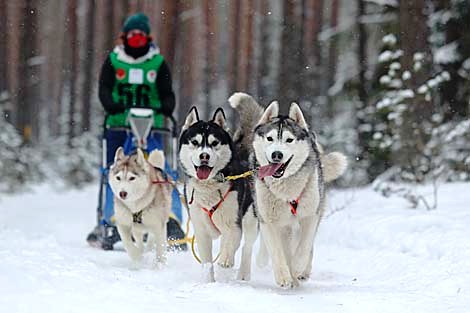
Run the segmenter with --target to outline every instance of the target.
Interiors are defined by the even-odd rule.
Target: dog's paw
[[[251,273],[248,271],[247,271],[240,269],[237,275],[237,280],[245,281],[249,281],[251,278]]]
[[[225,268],[232,268],[234,266],[234,262],[233,258],[227,257],[221,257],[217,263],[220,267]]]
[[[203,263],[202,266],[202,276],[201,281],[204,283],[210,283],[215,282],[214,273],[213,263]]]
[[[310,273],[303,273],[296,275],[296,276],[299,281],[305,281],[309,280],[310,276]]]
[[[290,289],[298,286],[299,284],[298,280],[292,276],[288,270],[277,270],[279,271],[275,271],[275,279],[278,286],[285,289]]]
[[[241,262],[240,267],[238,271],[237,278],[239,280],[245,281],[249,281],[251,277],[251,264],[246,264],[246,262]]]
[[[293,271],[294,275],[292,275],[300,281],[305,281],[309,280],[312,268],[310,264],[305,267],[305,265],[303,268],[298,265],[300,264],[296,264],[297,266],[294,265],[294,269]]]
[[[290,277],[285,277],[287,278],[281,279],[276,281],[279,286],[284,289],[291,289],[299,286],[299,282],[297,280]]]

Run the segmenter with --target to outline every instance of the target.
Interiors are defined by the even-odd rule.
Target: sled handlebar
[[[151,130],[160,133],[164,135],[169,135],[173,138],[177,138],[178,136],[178,125],[176,120],[174,116],[172,115],[168,116],[164,115],[165,120],[169,120],[171,122],[170,123],[169,127],[152,127]],[[145,107],[140,107],[136,106],[131,108],[142,108],[149,109],[153,110],[155,114],[163,114],[161,110],[161,109]],[[118,129],[129,130],[132,128],[129,126],[123,126],[119,127],[115,127]],[[103,125],[106,127],[106,123],[107,117],[111,114],[106,114],[105,119],[105,121]]]
[[[141,108],[150,109],[154,111],[154,114],[162,114],[166,120],[169,120],[171,124],[169,128],[164,127],[158,128],[152,127],[153,132],[154,131],[160,132],[164,134],[169,132],[173,138],[176,138],[178,134],[177,131],[177,122],[173,115],[167,116],[163,114],[162,110],[158,108],[136,106],[131,108]]]

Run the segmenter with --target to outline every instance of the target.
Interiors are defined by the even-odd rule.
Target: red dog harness
[[[297,208],[299,203],[300,197],[300,196],[296,199],[288,202],[290,206],[291,213],[295,216],[297,215]]]
[[[208,216],[212,224],[219,233],[220,233],[220,231],[215,224],[212,217],[215,212],[225,200],[230,192],[232,191],[233,184],[231,183],[228,189],[221,199],[219,200],[217,204],[211,207],[211,209],[208,209],[203,207],[201,208]]]
[[[288,203],[290,206],[290,208],[292,215],[296,216],[297,214],[297,210],[300,199],[302,196],[305,190],[305,188],[304,188],[298,197],[294,200],[289,201]]]

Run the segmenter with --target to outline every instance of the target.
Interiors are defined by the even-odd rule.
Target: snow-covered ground
[[[96,187],[90,187],[80,191],[59,191],[49,186],[37,187],[33,193],[0,197],[0,312],[133,312],[192,312],[297,312],[470,312],[470,184],[447,184],[439,188],[439,209],[432,211],[408,209],[406,202],[399,198],[384,199],[369,188],[330,193],[329,213],[322,223],[316,246],[312,279],[297,289],[288,291],[275,287],[270,269],[253,269],[252,282],[238,282],[225,273],[215,272],[221,282],[201,285],[199,267],[189,253],[171,254],[166,268],[158,270],[152,267],[151,255],[147,255],[142,269],[132,271],[128,257],[123,251],[106,252],[89,247],[84,239],[95,223]],[[431,192],[429,187],[422,192]]]

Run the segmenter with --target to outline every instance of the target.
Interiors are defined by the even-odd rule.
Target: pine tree
[[[454,118],[460,119],[467,116],[470,113],[468,104],[470,96],[470,57],[470,15],[470,2],[467,0],[440,0],[435,2],[435,10],[428,20],[431,27],[431,36],[429,37],[433,54],[433,59],[435,66],[449,72],[450,76],[450,80],[441,86],[439,105],[443,108],[445,115],[445,120],[448,121]]]
[[[404,153],[404,147],[409,148],[411,134],[403,134],[404,123],[410,122],[408,114],[413,111],[416,103],[420,103],[420,107],[428,106],[428,111],[433,112],[433,104],[432,100],[441,84],[449,80],[449,73],[444,71],[427,78],[421,85],[416,86],[414,76],[423,77],[423,72],[428,72],[431,64],[425,59],[425,55],[420,52],[414,53],[412,68],[405,67],[403,63],[405,52],[397,47],[397,38],[393,35],[387,35],[383,39],[385,49],[379,56],[379,62],[386,68],[386,73],[380,77],[379,81],[383,88],[378,102],[365,113],[369,123],[370,128],[364,130],[369,133],[369,141],[368,145],[371,149],[370,159],[372,167],[377,170],[377,174],[382,172],[392,165],[400,167],[400,178],[413,181],[423,181],[428,173],[432,171],[435,164],[431,164],[431,160],[425,156],[425,148],[432,135],[432,130],[442,120],[442,116],[435,111],[430,120],[423,119],[412,126],[415,129],[419,128],[423,142],[418,141],[414,142],[417,153],[407,156],[409,162],[405,165],[398,160]]]
[[[0,169],[0,175],[2,179],[0,182],[0,193],[6,193],[24,190],[27,186],[39,181],[42,177],[41,169],[39,167],[39,155],[29,147],[25,145],[22,137],[12,124],[7,121],[8,114],[3,109],[1,105],[0,108],[0,137]],[[7,104],[8,99],[1,99],[3,103]],[[2,92],[2,97],[7,94]]]

